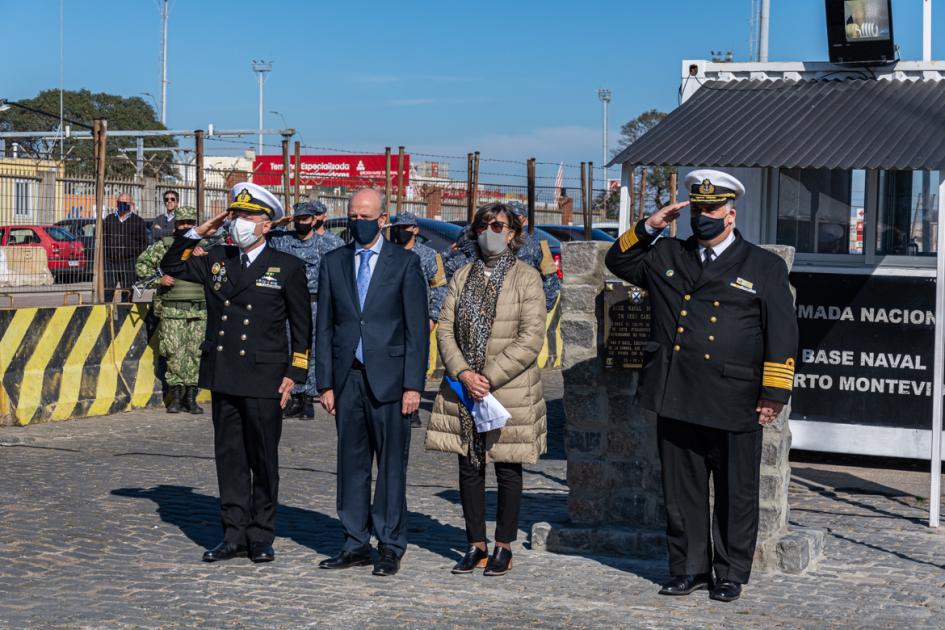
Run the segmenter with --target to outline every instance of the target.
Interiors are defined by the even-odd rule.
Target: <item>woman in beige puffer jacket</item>
[[[462,383],[469,397],[479,401],[489,392],[512,414],[503,428],[476,434],[469,414],[445,379],[435,400],[426,436],[426,448],[459,455],[461,497],[470,549],[452,572],[467,573],[484,564],[488,555],[485,530],[485,464],[494,463],[498,484],[498,508],[495,550],[486,567],[485,575],[504,575],[511,567],[510,543],[516,539],[522,488],[522,463],[535,463],[546,450],[546,413],[541,377],[536,361],[544,341],[546,313],[541,278],[537,271],[513,255],[523,241],[522,221],[503,204],[490,204],[477,211],[470,233],[477,240],[478,259],[457,271],[450,283],[438,325],[437,343],[447,376]],[[478,361],[482,366],[479,371],[472,368]],[[496,298],[494,285],[500,283]]]

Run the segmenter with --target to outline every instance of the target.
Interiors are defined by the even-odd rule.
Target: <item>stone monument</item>
[[[567,270],[562,286],[561,330],[564,343],[564,404],[566,419],[564,436],[568,462],[569,523],[535,523],[531,534],[532,547],[554,552],[616,554],[651,560],[666,556],[665,522],[656,434],[656,418],[637,407],[635,397],[640,371],[633,366],[634,346],[640,335],[625,326],[616,359],[612,343],[610,354],[605,339],[605,308],[615,302],[612,291],[636,301],[636,294],[606,270],[603,259],[610,244],[590,241],[577,241],[563,244],[562,267]],[[789,452],[791,443],[789,422],[790,408],[786,407],[776,422],[764,430],[760,487],[759,531],[754,569],[799,573],[811,567],[823,551],[824,531],[788,527]],[[790,267],[793,263],[793,247],[769,246]]]

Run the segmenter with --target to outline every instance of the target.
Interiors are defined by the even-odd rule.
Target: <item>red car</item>
[[[85,272],[86,260],[83,246],[76,236],[63,227],[48,225],[18,225],[14,226],[0,226],[0,246],[24,246],[43,247],[46,252],[49,269],[57,279],[76,279]]]

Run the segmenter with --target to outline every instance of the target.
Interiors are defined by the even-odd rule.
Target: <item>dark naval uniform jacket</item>
[[[745,241],[736,229],[734,242],[703,269],[695,236],[687,240],[650,236],[642,219],[613,245],[606,256],[606,265],[617,277],[649,291],[651,310],[651,338],[645,349],[639,394],[642,407],[660,416],[734,432],[761,430],[756,409],[759,398],[787,404],[792,390],[798,332],[786,264],[777,255]]]
[[[287,377],[298,383],[306,381],[311,337],[311,308],[304,263],[294,256],[278,251],[267,245],[246,270],[242,268],[239,247],[221,246],[211,248],[206,256],[196,257],[189,255],[199,241],[180,236],[172,244],[160,264],[162,270],[173,277],[198,283],[204,287],[207,305],[207,325],[205,339],[201,346],[199,386],[215,392],[244,397],[278,399],[282,378]],[[291,333],[291,349],[286,336],[286,321]]]

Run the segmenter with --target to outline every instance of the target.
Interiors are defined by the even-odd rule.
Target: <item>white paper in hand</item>
[[[477,432],[482,433],[504,427],[507,421],[511,416],[505,407],[490,393],[481,401],[477,401],[474,405],[472,411],[472,415],[475,421]]]

